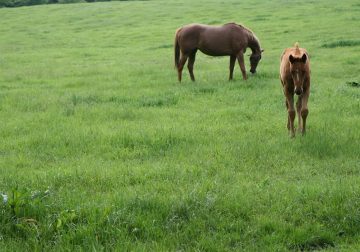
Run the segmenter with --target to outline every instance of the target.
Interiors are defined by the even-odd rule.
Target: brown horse
[[[310,92],[310,66],[309,57],[307,52],[304,48],[300,48],[297,42],[294,47],[285,49],[281,57],[280,70],[280,77],[283,88],[284,94],[286,98],[286,105],[288,112],[288,118],[287,127],[290,133],[291,137],[295,137],[294,121],[295,117],[294,100],[294,93],[298,96],[298,100],[296,104],[298,117],[299,131],[303,134],[305,134],[306,119],[309,112],[307,105]]]
[[[259,41],[253,32],[241,25],[238,25],[234,23],[230,23],[220,26],[212,26],[197,24],[193,24],[182,27],[177,30],[175,36],[175,63],[178,73],[178,79],[181,83],[182,75],[182,70],[188,58],[188,68],[192,82],[196,80],[193,73],[193,67],[195,60],[195,56],[198,49],[205,54],[212,56],[230,56],[230,71],[229,80],[233,79],[233,71],[236,59],[238,60],[244,81],[247,79],[244,61],[244,54],[248,46],[252,51],[250,58],[251,69],[250,70],[251,74],[256,72],[256,68],[261,58],[262,49],[260,47]]]

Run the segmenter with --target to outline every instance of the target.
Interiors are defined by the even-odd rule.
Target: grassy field
[[[26,7],[0,10],[0,192],[8,197],[7,203],[0,198],[0,251],[70,250],[85,251],[117,250],[122,251],[275,251],[324,249],[332,251],[360,251],[360,89],[359,59],[360,55],[360,4],[356,1],[283,1],[246,0],[242,1],[158,1],[154,0]],[[173,44],[175,29],[187,23],[223,24],[232,21],[244,24],[255,32],[265,50],[257,74],[244,81],[236,64],[234,81],[228,82],[228,57],[212,58],[199,53],[195,65],[196,83],[191,82],[188,73],[184,70],[183,83],[178,83],[173,58]],[[278,73],[280,55],[284,48],[292,46],[296,41],[311,54],[312,77],[307,136],[290,139],[286,127],[287,114]]]

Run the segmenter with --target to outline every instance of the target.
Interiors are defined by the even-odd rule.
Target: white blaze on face
[[[296,72],[296,73],[295,77],[297,82],[301,81],[300,80],[299,72]]]

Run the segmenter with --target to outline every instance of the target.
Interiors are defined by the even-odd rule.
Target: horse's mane
[[[238,24],[234,22],[228,24],[234,24],[247,31],[249,34],[254,35],[254,32],[253,34],[252,30],[241,24]]]
[[[230,24],[232,24],[236,25],[241,28],[248,32],[249,36],[252,40],[254,40],[259,43],[259,39],[256,36],[252,30],[241,24],[238,24],[234,22],[230,22],[224,25]]]
[[[247,31],[251,34],[253,34],[253,32],[248,28],[241,24],[237,24],[236,22],[230,22],[223,25],[229,25],[230,24],[235,25],[241,28],[246,30]]]
[[[297,41],[294,45],[295,49],[295,53],[298,54],[300,54],[299,44]]]
[[[252,30],[242,25],[238,25],[242,28],[248,32],[249,37],[250,41],[255,42],[259,47],[260,50],[260,42],[259,40],[255,34]]]
[[[246,31],[248,34],[250,42],[258,45],[260,50],[260,42],[258,38],[256,36],[254,32],[250,29],[241,24],[238,24],[234,22],[230,22],[225,24],[226,25],[230,24],[235,25]]]
[[[294,45],[295,49],[295,54],[301,56],[301,58],[304,53],[308,58],[310,57],[308,53],[304,48],[300,48],[299,45],[299,44],[297,41]]]

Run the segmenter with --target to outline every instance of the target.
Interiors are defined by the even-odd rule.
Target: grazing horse
[[[307,105],[310,92],[310,65],[308,53],[305,48],[300,48],[297,42],[294,47],[285,49],[281,57],[280,70],[280,77],[286,101],[285,101],[288,113],[288,118],[287,127],[290,133],[291,137],[295,137],[294,121],[295,117],[294,98],[294,92],[298,97],[296,108],[298,116],[299,131],[303,134],[305,134],[306,119],[309,112]]]
[[[196,80],[193,73],[193,67],[197,50],[199,50],[205,54],[212,56],[230,56],[230,71],[229,80],[232,80],[233,76],[233,71],[236,59],[238,60],[244,81],[247,77],[244,62],[244,54],[247,47],[250,47],[252,51],[250,58],[251,67],[250,72],[255,73],[263,51],[260,47],[259,41],[253,32],[241,25],[230,23],[220,26],[211,26],[199,24],[191,24],[180,28],[176,31],[175,38],[175,63],[178,73],[178,79],[181,83],[182,75],[182,70],[188,58],[188,68],[192,82]]]

